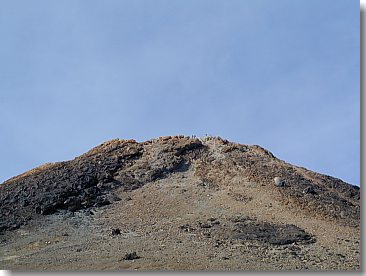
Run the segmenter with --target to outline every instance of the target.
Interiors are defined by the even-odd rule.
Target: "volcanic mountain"
[[[360,270],[360,187],[350,185],[336,178],[324,175],[284,162],[260,146],[237,144],[218,137],[195,138],[182,136],[167,136],[139,143],[134,140],[111,140],[70,161],[46,164],[5,181],[0,186],[0,268],[15,270],[143,270]]]

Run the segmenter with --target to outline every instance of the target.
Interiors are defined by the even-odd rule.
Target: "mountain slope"
[[[98,269],[220,269],[359,269],[360,213],[360,192],[358,187],[347,184],[338,179],[297,167],[280,160],[261,147],[236,144],[220,138],[208,137],[201,139],[179,136],[170,136],[139,143],[133,140],[111,140],[70,161],[45,165],[8,180],[0,186],[0,240],[4,249],[0,256],[0,267],[18,269]],[[283,185],[275,185],[274,177],[281,178]],[[128,260],[134,256],[133,252],[137,252],[138,259]],[[127,253],[127,260],[122,259]]]

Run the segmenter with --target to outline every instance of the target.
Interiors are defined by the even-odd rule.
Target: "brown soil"
[[[141,143],[131,140],[112,140],[101,145],[74,160],[46,165],[13,178],[0,185],[0,268],[16,270],[174,270],[360,270],[360,192],[358,187],[347,184],[338,179],[313,172],[281,161],[261,147],[236,144],[220,138],[207,137],[200,139],[178,136],[160,138]],[[275,186],[274,177],[279,177],[285,182],[284,186]]]

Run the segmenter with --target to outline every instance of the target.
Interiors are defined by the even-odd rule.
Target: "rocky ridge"
[[[331,223],[344,227],[359,228],[360,220],[360,192],[359,187],[348,184],[336,178],[316,173],[300,167],[294,166],[276,158],[273,154],[257,145],[250,146],[233,143],[219,137],[194,138],[183,136],[167,136],[139,143],[134,140],[111,140],[100,145],[73,160],[45,165],[8,180],[0,185],[0,234],[5,234],[59,213],[72,213],[89,210],[97,210],[129,201],[124,195],[164,181],[169,181],[177,175],[192,177],[198,188],[219,194],[225,191],[229,197],[243,205],[262,207],[252,204],[262,195],[255,193],[241,193],[237,191],[253,188],[271,196],[265,208],[271,208],[272,204],[290,213]],[[187,221],[178,227],[178,233],[184,233],[213,240],[213,245],[218,247],[239,240],[245,242],[258,242],[276,246],[282,246],[296,243],[305,245],[317,242],[317,235],[309,232],[287,221],[266,221],[253,216],[239,215],[218,219],[214,217],[194,222]],[[274,178],[283,179],[283,185],[275,185]],[[250,212],[255,214],[256,210],[251,208]],[[180,192],[184,194],[188,190],[184,189]]]
[[[106,142],[73,160],[42,166],[24,174],[5,181],[0,187],[0,231],[15,229],[38,215],[45,215],[53,213],[60,209],[74,211],[84,208],[107,205],[118,199],[113,192],[117,188],[128,190],[136,189],[152,181],[163,178],[174,171],[185,170],[192,165],[193,160],[196,164],[196,175],[205,183],[212,183],[224,185],[226,180],[222,175],[230,175],[230,171],[237,167],[245,175],[248,181],[259,183],[269,189],[276,189],[280,200],[286,205],[292,205],[315,216],[339,220],[346,224],[353,225],[358,225],[360,216],[360,192],[359,187],[350,185],[336,178],[319,174],[287,163],[276,158],[273,154],[257,145],[250,146],[233,143],[220,138],[205,138],[214,142],[215,146],[208,146],[202,139],[179,136],[167,136],[141,143],[131,140],[113,140]],[[274,187],[273,180],[277,176],[285,180],[286,185],[282,188]]]

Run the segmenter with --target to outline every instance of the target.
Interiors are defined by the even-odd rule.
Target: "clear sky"
[[[203,136],[207,133],[241,143],[261,145],[285,161],[359,185],[360,176],[359,1],[353,0],[164,0],[108,0],[104,1],[82,0],[63,1],[49,0],[9,0],[0,2],[0,182],[44,163],[71,159],[106,140],[118,138],[142,141],[160,136],[181,134]]]

